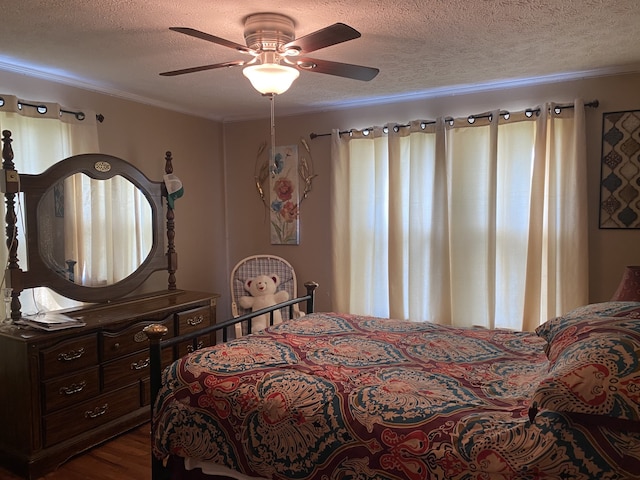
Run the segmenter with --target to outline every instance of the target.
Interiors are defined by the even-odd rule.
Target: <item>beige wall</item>
[[[225,240],[224,231],[219,227],[224,221],[223,194],[222,123],[186,115],[106,95],[6,72],[0,72],[0,93],[15,95],[22,99],[56,102],[68,108],[91,109],[104,115],[105,119],[98,127],[101,152],[120,157],[136,165],[152,180],[161,180],[164,173],[164,157],[167,150],[172,151],[174,172],[185,185],[185,195],[176,202],[175,216],[176,232],[175,240],[178,260],[177,284],[179,288],[217,292],[226,282],[226,272],[218,267],[224,262]],[[167,273],[158,272],[152,276],[144,290],[155,290],[167,288]],[[15,165],[20,171],[20,151],[15,151]]]
[[[299,246],[270,246],[268,218],[255,189],[253,177],[256,153],[261,142],[269,140],[269,105],[266,99],[264,119],[221,124],[211,120],[186,115],[114,97],[11,73],[0,72],[0,93],[12,94],[24,99],[57,102],[69,108],[89,108],[105,115],[105,122],[98,126],[101,151],[132,161],[152,179],[161,179],[165,150],[173,151],[175,172],[185,184],[185,196],[176,203],[176,245],[179,257],[178,287],[222,293],[218,311],[222,319],[230,313],[228,278],[231,268],[243,257],[260,253],[280,255],[288,259],[297,271],[300,290],[307,279],[319,282],[318,310],[331,310],[330,282],[331,272],[329,191],[330,165],[330,137],[309,140],[309,132],[324,133],[335,129],[361,128],[388,123],[404,123],[416,119],[433,119],[441,115],[462,116],[500,108],[515,110],[537,105],[546,101],[571,102],[576,96],[588,100],[598,99],[601,107],[587,111],[590,268],[590,300],[594,302],[608,299],[615,289],[625,265],[640,264],[640,230],[599,230],[598,224],[599,184],[602,112],[640,109],[640,74],[614,76],[464,95],[455,95],[367,107],[352,108],[276,119],[277,145],[297,144],[301,136],[309,141],[317,177],[310,195],[301,206],[301,241]],[[154,275],[152,283],[162,289],[167,277]],[[15,154],[19,169],[19,152]]]
[[[640,230],[599,230],[598,224],[601,133],[603,112],[640,109],[640,74],[606,77],[472,94],[450,96],[392,104],[324,112],[311,115],[276,118],[277,145],[295,144],[301,136],[309,140],[309,132],[324,133],[336,129],[361,128],[388,123],[404,123],[416,119],[434,119],[442,115],[460,116],[492,110],[498,108],[516,110],[538,105],[547,101],[570,102],[579,96],[586,101],[598,99],[601,107],[587,110],[589,230],[590,252],[590,302],[608,300],[615,290],[625,265],[640,264]],[[224,130],[227,171],[226,184],[234,187],[227,190],[228,215],[229,259],[231,266],[245,256],[260,253],[281,255],[289,260],[297,271],[300,287],[305,280],[314,280],[321,284],[318,293],[318,309],[323,310],[331,309],[330,287],[331,272],[329,192],[330,166],[330,137],[321,137],[309,142],[316,171],[319,175],[314,181],[312,194],[301,206],[301,241],[299,246],[273,246],[269,244],[268,222],[253,182],[255,156],[260,143],[269,139],[269,119],[226,124]],[[269,106],[265,100],[265,116]]]

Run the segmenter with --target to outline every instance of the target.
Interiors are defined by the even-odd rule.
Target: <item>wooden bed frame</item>
[[[282,308],[289,308],[289,316],[293,318],[294,305],[307,302],[305,312],[309,314],[314,312],[315,304],[315,291],[318,286],[316,282],[305,282],[307,294],[272,306],[242,315],[194,332],[164,340],[161,339],[168,331],[166,326],[158,324],[153,324],[144,328],[150,344],[150,373],[151,419],[153,423],[153,410],[160,387],[163,367],[161,360],[162,356],[162,349],[172,347],[185,342],[193,342],[193,349],[197,349],[198,337],[208,334],[215,334],[225,343],[228,339],[228,329],[241,322],[248,321],[250,326],[251,319],[260,315],[268,314],[270,318],[270,324],[273,325],[274,317],[274,312]],[[151,462],[152,474],[152,480],[167,480],[171,479],[169,469],[163,465],[162,461],[158,459],[152,454]]]

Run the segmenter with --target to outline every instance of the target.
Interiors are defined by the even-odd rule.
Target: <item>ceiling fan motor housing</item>
[[[235,66],[244,66],[243,73],[267,66],[282,73],[286,71],[292,77],[291,71],[303,70],[365,81],[371,80],[380,72],[376,68],[316,59],[305,57],[310,53],[334,45],[359,38],[361,33],[344,23],[336,23],[296,39],[293,19],[284,15],[272,13],[258,13],[247,16],[244,21],[244,35],[247,46],[188,27],[170,27],[171,30],[235,50],[235,51],[254,56],[250,61],[238,60],[180,69],[159,73],[163,76],[173,76]]]
[[[247,45],[250,49],[257,51],[269,51],[283,53],[283,46],[295,39],[294,22],[291,18],[283,15],[271,13],[261,13],[248,16],[245,21],[244,37]]]

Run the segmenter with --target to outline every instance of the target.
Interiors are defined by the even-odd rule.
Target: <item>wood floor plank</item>
[[[56,470],[37,480],[151,480],[150,430],[149,423],[131,431],[66,462]],[[0,467],[0,480],[21,480],[21,477],[15,475]]]

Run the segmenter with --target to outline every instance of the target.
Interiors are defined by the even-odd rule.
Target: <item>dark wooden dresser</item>
[[[29,328],[0,328],[0,457],[2,464],[26,478],[35,479],[77,454],[149,420],[149,359],[147,338],[142,328],[152,323],[163,323],[169,330],[167,337],[193,332],[216,323],[216,294],[178,290],[168,291],[91,306],[69,312],[69,316],[83,320],[87,326],[54,332],[44,332]],[[162,361],[167,364],[178,356],[211,343],[207,336],[202,336],[192,343],[167,350]]]

